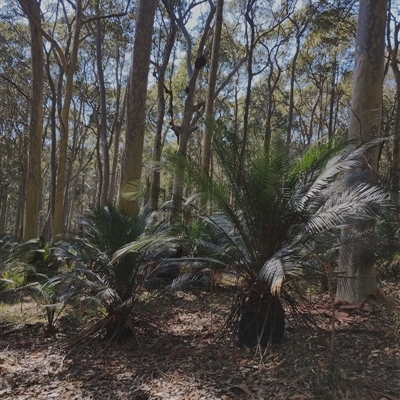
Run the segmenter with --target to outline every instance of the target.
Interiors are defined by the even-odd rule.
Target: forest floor
[[[358,306],[336,305],[332,319],[332,306],[327,295],[310,296],[311,311],[319,327],[287,329],[283,342],[263,350],[238,348],[227,334],[215,340],[228,314],[230,293],[218,287],[214,294],[171,294],[169,309],[154,310],[152,323],[160,328],[149,332],[145,336],[133,337],[112,345],[102,352],[107,343],[104,338],[95,338],[83,349],[76,345],[67,350],[61,345],[65,339],[72,338],[79,330],[78,309],[70,310],[57,322],[58,332],[54,335],[46,336],[35,304],[24,299],[23,303],[5,304],[0,302],[0,398],[17,400],[46,399],[80,399],[167,400],[216,399],[227,400],[250,399],[304,400],[309,399],[377,399],[400,400],[400,285],[386,285],[380,298],[368,301]],[[331,327],[335,320],[334,339]]]

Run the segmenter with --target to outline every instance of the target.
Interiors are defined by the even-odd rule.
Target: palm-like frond
[[[318,241],[330,241],[332,246],[338,235],[333,232],[355,219],[366,220],[382,216],[383,211],[391,208],[388,194],[381,188],[367,184],[343,185],[341,179],[345,172],[357,170],[362,164],[362,156],[366,149],[378,145],[378,140],[358,146],[351,144],[334,146],[330,144],[312,147],[301,157],[290,154],[285,145],[278,140],[267,158],[264,153],[252,154],[241,164],[237,150],[238,141],[234,134],[223,130],[216,133],[214,139],[215,151],[219,161],[223,179],[222,183],[211,180],[203,176],[196,166],[189,163],[188,168],[191,178],[198,177],[199,194],[194,196],[186,202],[196,208],[196,202],[199,197],[207,195],[217,212],[210,216],[203,213],[201,209],[197,208],[202,218],[213,233],[213,240],[210,244],[203,240],[202,247],[214,253],[219,252],[226,257],[227,264],[235,265],[250,281],[261,279],[278,290],[288,273],[296,274],[306,265],[305,261],[315,249]]]

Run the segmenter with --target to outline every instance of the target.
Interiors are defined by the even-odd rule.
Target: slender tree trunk
[[[40,26],[41,20],[40,3],[35,0],[19,0],[21,6],[29,21],[31,36],[31,60],[32,82],[30,102],[29,137],[28,164],[28,170],[26,194],[24,229],[23,230],[23,239],[28,240],[39,236],[39,206],[41,186],[41,161],[43,118],[43,100],[44,76],[43,67],[44,63],[42,34]]]
[[[300,26],[296,24],[296,46],[294,55],[292,61],[290,75],[290,85],[289,100],[288,123],[287,130],[286,145],[289,146],[291,141],[294,110],[294,90],[296,74],[297,63],[297,59],[300,52],[301,38],[306,29],[308,25],[309,21],[306,21],[304,25],[300,29]]]
[[[114,204],[115,198],[115,194],[117,191],[117,170],[119,155],[120,140],[122,127],[125,113],[126,111],[126,93],[125,91],[123,103],[120,112],[117,106],[117,113],[115,127],[114,135],[113,152],[112,164],[111,168],[110,179],[110,186],[108,204]],[[118,96],[119,99],[119,93]]]
[[[355,64],[353,76],[352,111],[349,127],[349,138],[359,143],[365,142],[380,136],[383,84],[384,73],[385,27],[387,6],[388,0],[365,0],[360,2],[355,53]],[[335,299],[351,303],[359,303],[363,301],[371,294],[375,292],[377,287],[374,263],[374,245],[372,236],[363,242],[343,244],[340,251],[338,285]],[[377,175],[379,156],[379,145],[365,153],[362,178],[364,182],[375,183]],[[358,233],[373,228],[374,224],[370,222],[358,222],[354,221],[350,230],[343,232],[342,236],[345,241],[349,233]],[[348,174],[348,179],[357,180],[359,171]]]
[[[394,75],[396,84],[396,96],[395,100],[396,104],[396,108],[394,126],[394,134],[392,154],[392,160],[390,176],[392,198],[395,204],[399,204],[400,176],[400,71],[398,59],[400,23],[396,23],[393,36],[393,48],[391,42],[391,35],[390,30],[387,35],[390,59],[390,65]]]
[[[23,224],[25,212],[26,192],[27,165],[27,161],[26,158],[23,158],[21,164],[21,180],[19,185],[18,196],[18,205],[16,218],[15,231],[15,235],[19,238],[23,238]],[[19,154],[26,154],[28,147],[28,143],[27,136],[23,135],[20,141],[20,145]]]
[[[118,202],[119,207],[128,214],[135,215],[139,212],[139,200],[129,201],[123,197],[123,191],[126,185],[131,182],[140,183],[141,174],[146,115],[146,100],[148,75],[152,42],[153,27],[157,0],[139,0],[131,67],[128,85],[127,110],[125,144],[121,170],[121,184]]]
[[[216,85],[218,69],[219,55],[222,28],[224,0],[218,0],[216,6],[216,19],[214,29],[210,67],[208,83],[208,88],[205,109],[205,128],[202,141],[202,169],[208,176],[210,171],[211,147],[214,119],[214,105]]]
[[[332,69],[331,87],[330,100],[329,116],[328,133],[328,138],[331,139],[333,138],[334,128],[334,107],[335,103],[336,87],[336,80],[337,68],[336,53]]]
[[[61,112],[59,116],[60,124],[59,155],[58,159],[57,182],[55,196],[53,224],[53,241],[62,238],[65,232],[64,219],[64,211],[65,189],[68,140],[68,127],[70,107],[73,93],[73,80],[78,58],[79,40],[80,32],[82,27],[83,21],[82,0],[77,0],[76,5],[75,28],[73,35],[71,51],[69,55],[69,61],[63,64],[65,79],[65,92]]]
[[[46,53],[46,62],[45,66],[51,95],[50,118],[51,144],[50,165],[50,188],[47,220],[44,225],[41,236],[43,236],[46,241],[50,241],[52,234],[52,221],[54,210],[54,202],[56,187],[56,182],[57,164],[56,160],[57,152],[56,119],[57,105],[57,93],[55,84],[50,71],[51,60],[50,62],[51,49],[50,51]]]
[[[400,186],[399,182],[400,174],[400,78],[397,84],[396,103],[396,110],[394,126],[394,134],[392,154],[391,175],[390,174],[391,182],[391,187],[392,199],[395,204],[399,204],[399,194]]]
[[[109,193],[108,200],[108,204],[114,204],[116,200],[116,196],[115,195],[117,191],[116,185],[117,179],[117,168],[119,163],[120,145],[120,141],[122,126],[125,119],[126,101],[126,96],[127,92],[123,90],[123,96],[122,107],[121,104],[121,95],[122,91],[120,63],[121,53],[117,46],[116,53],[116,66],[115,70],[116,84],[116,107],[115,118],[113,123],[111,136],[113,139],[113,153],[111,163]],[[110,143],[109,147],[111,147]]]
[[[151,174],[150,199],[150,206],[152,210],[156,210],[158,208],[158,204],[160,192],[160,171],[158,165],[161,159],[163,145],[162,140],[162,136],[165,114],[165,94],[166,90],[165,83],[165,75],[175,41],[176,33],[177,30],[175,20],[170,12],[170,28],[166,45],[164,49],[162,64],[158,67],[157,96],[158,101],[157,106],[157,117],[152,159],[154,164]]]
[[[5,182],[0,184],[0,236],[5,235],[6,216],[7,204],[8,194],[8,190],[9,182],[5,183]]]
[[[102,165],[102,182],[100,198],[100,206],[106,205],[108,198],[110,175],[110,171],[109,150],[107,136],[107,113],[106,94],[104,76],[102,61],[102,44],[103,40],[102,35],[103,35],[102,22],[99,17],[96,21],[95,39],[96,43],[96,53],[97,71],[99,84],[100,102],[100,127],[99,132],[100,138]],[[99,0],[96,0],[95,7],[96,15],[100,16]]]
[[[253,56],[255,36],[255,29],[253,17],[253,7],[256,0],[249,0],[247,4],[247,9],[245,14],[246,22],[246,29],[248,24],[250,28],[250,43],[247,44],[249,53],[247,69],[247,87],[246,92],[244,113],[243,122],[243,126],[242,143],[240,155],[240,162],[243,163],[248,139],[248,126],[249,114],[251,98],[251,94],[253,74]]]
[[[207,36],[210,29],[211,24],[215,11],[215,7],[212,3],[197,50],[197,56],[194,70],[191,65],[192,61],[191,58],[192,40],[184,24],[184,19],[181,10],[179,10],[179,17],[176,21],[186,40],[187,49],[186,58],[187,71],[189,79],[186,91],[187,95],[185,101],[182,122],[180,126],[173,126],[174,131],[178,138],[178,154],[183,160],[187,155],[188,142],[191,135],[197,128],[196,124],[199,120],[204,103],[194,104],[194,97],[198,75],[200,71],[204,66],[206,60],[203,53]],[[183,187],[183,176],[185,169],[184,163],[178,162],[174,174],[172,204],[172,209],[175,216],[180,212],[182,204],[184,188]]]

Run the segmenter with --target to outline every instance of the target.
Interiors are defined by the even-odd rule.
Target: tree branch
[[[0,73],[0,77],[7,81],[8,82],[22,95],[28,100],[30,100],[30,98],[17,84],[7,77],[5,75],[1,74]]]
[[[96,16],[90,17],[83,20],[82,23],[84,24],[99,20],[103,19],[116,18],[125,16],[128,14],[125,12],[121,13],[118,13],[106,15]]]

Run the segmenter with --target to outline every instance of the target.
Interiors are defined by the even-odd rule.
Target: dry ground
[[[211,399],[291,399],[295,400],[318,399],[377,399],[400,400],[400,286],[385,286],[383,298],[369,301],[360,306],[336,305],[333,318],[335,322],[334,343],[332,347],[332,310],[328,296],[312,296],[312,311],[320,329],[314,328],[290,329],[286,332],[284,342],[262,351],[237,348],[227,334],[215,341],[229,309],[228,293],[218,290],[213,294],[176,294],[171,297],[169,310],[154,310],[153,322],[161,329],[150,331],[136,340],[132,337],[101,352],[106,343],[102,338],[94,338],[83,350],[76,346],[67,351],[60,346],[64,340],[72,337],[80,330],[76,318],[77,310],[70,310],[58,323],[59,333],[45,337],[36,306],[28,302],[0,306],[0,398],[17,400],[46,399],[118,399],[129,400],[164,399],[168,400]]]

